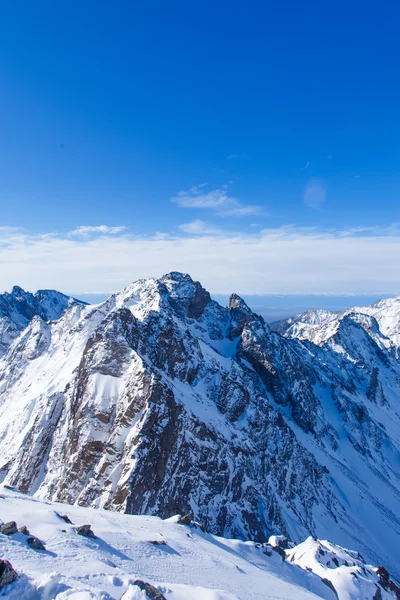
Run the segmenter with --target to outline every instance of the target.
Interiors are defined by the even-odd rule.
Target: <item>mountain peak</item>
[[[177,311],[183,311],[189,318],[199,318],[203,313],[207,304],[212,301],[209,292],[203,288],[199,282],[193,280],[189,274],[177,272],[173,271],[161,277],[160,281],[167,289],[169,301]]]
[[[30,293],[27,292],[21,287],[17,285],[14,285],[11,291],[11,295],[16,296],[24,296]]]
[[[230,294],[229,303],[229,308],[230,310],[235,309],[239,309],[249,313],[253,312],[251,310],[246,303],[240,296],[235,293]]]
[[[244,328],[247,324],[255,319],[255,315],[254,314],[241,297],[234,293],[229,297],[230,326],[228,336],[232,340],[241,335]]]
[[[174,271],[163,275],[160,279],[161,283],[165,285],[170,295],[173,297],[187,298],[192,296],[195,288],[195,283],[192,278],[189,274]]]

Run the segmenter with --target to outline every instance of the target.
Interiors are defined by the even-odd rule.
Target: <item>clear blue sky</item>
[[[0,9],[0,134],[0,180],[1,226],[23,229],[25,235],[55,234],[65,241],[93,242],[93,236],[152,236],[159,232],[198,240],[199,236],[237,235],[255,237],[263,230],[313,228],[317,231],[346,231],[346,235],[388,235],[399,220],[400,179],[400,51],[399,32],[400,6],[396,1],[379,3],[342,2],[184,1],[30,1],[4,2]],[[395,279],[384,285],[365,280],[353,291],[393,291]],[[349,280],[329,288],[325,282],[317,292],[349,290]],[[131,273],[122,273],[115,286],[137,276],[134,264]],[[99,281],[89,291],[102,291]],[[259,291],[244,283],[249,292]],[[93,228],[103,225],[102,233]]]

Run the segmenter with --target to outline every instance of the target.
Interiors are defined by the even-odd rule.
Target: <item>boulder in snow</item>
[[[192,521],[192,517],[189,515],[185,515],[179,518],[181,519],[178,520],[178,524],[185,525],[191,525]]]
[[[146,595],[149,600],[166,600],[165,596],[155,587],[149,583],[145,582],[141,580],[135,580],[134,584],[132,585],[139,587],[141,591],[145,591]]]
[[[30,533],[28,529],[24,524],[23,526],[22,526],[18,528],[18,532],[19,532],[25,535],[30,535]]]
[[[38,550],[46,550],[45,546],[44,545],[37,537],[33,536],[31,538],[30,536],[27,540],[28,545],[33,549]]]
[[[1,533],[5,535],[10,535],[18,532],[16,521],[11,521],[6,523],[0,527],[0,533]]]
[[[17,579],[18,575],[14,569],[9,561],[0,559],[0,590]]]
[[[77,534],[85,537],[94,538],[96,537],[92,530],[91,529],[91,525],[87,524],[76,528],[76,532]]]
[[[69,524],[73,524],[73,523],[70,518],[66,515],[62,515],[55,511],[56,516],[65,522],[65,523]]]
[[[166,542],[163,540],[152,540],[149,542],[153,545],[166,545]]]
[[[273,547],[274,548],[278,547],[284,549],[288,548],[289,542],[288,538],[286,536],[280,535],[273,535],[271,536],[270,536],[268,541],[269,545]]]

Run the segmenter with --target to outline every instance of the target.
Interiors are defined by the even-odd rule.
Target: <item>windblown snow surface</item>
[[[41,501],[0,486],[0,514],[3,521],[15,521],[19,527],[24,525],[45,544],[45,551],[31,549],[24,534],[0,535],[0,557],[9,560],[20,577],[0,590],[0,596],[15,600],[109,600],[113,599],[134,600],[147,600],[147,595],[133,584],[138,579],[152,584],[169,600],[310,600],[321,597],[327,600],[390,599],[395,597],[380,585],[376,569],[364,562],[357,552],[350,552],[332,544],[311,538],[289,550],[279,552],[270,545],[221,538],[202,531],[198,526],[178,525],[178,516],[165,520],[156,517],[124,515],[100,509],[86,508]],[[89,523],[95,535],[94,539],[82,537],[76,533],[76,527]],[[269,541],[274,545],[280,544],[281,538],[274,536]],[[73,522],[69,525],[60,517],[66,515]]]

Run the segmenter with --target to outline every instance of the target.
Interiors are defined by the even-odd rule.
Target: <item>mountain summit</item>
[[[153,514],[164,518],[189,512],[213,533],[265,542],[272,533],[281,532],[296,543],[310,535],[348,547],[357,547],[371,564],[383,564],[395,575],[400,576],[400,424],[399,395],[400,367],[395,344],[381,325],[385,317],[383,308],[353,310],[327,331],[327,321],[322,314],[312,318],[313,336],[280,335],[249,309],[240,297],[232,294],[228,307],[220,306],[200,284],[184,274],[173,272],[159,279],[139,280],[100,304],[88,306],[68,300],[57,314],[43,312],[49,300],[38,291],[36,308],[18,325],[21,311],[10,311],[4,316],[19,329],[13,341],[2,341],[7,350],[0,361],[0,471],[3,482],[43,499],[136,514]]]

